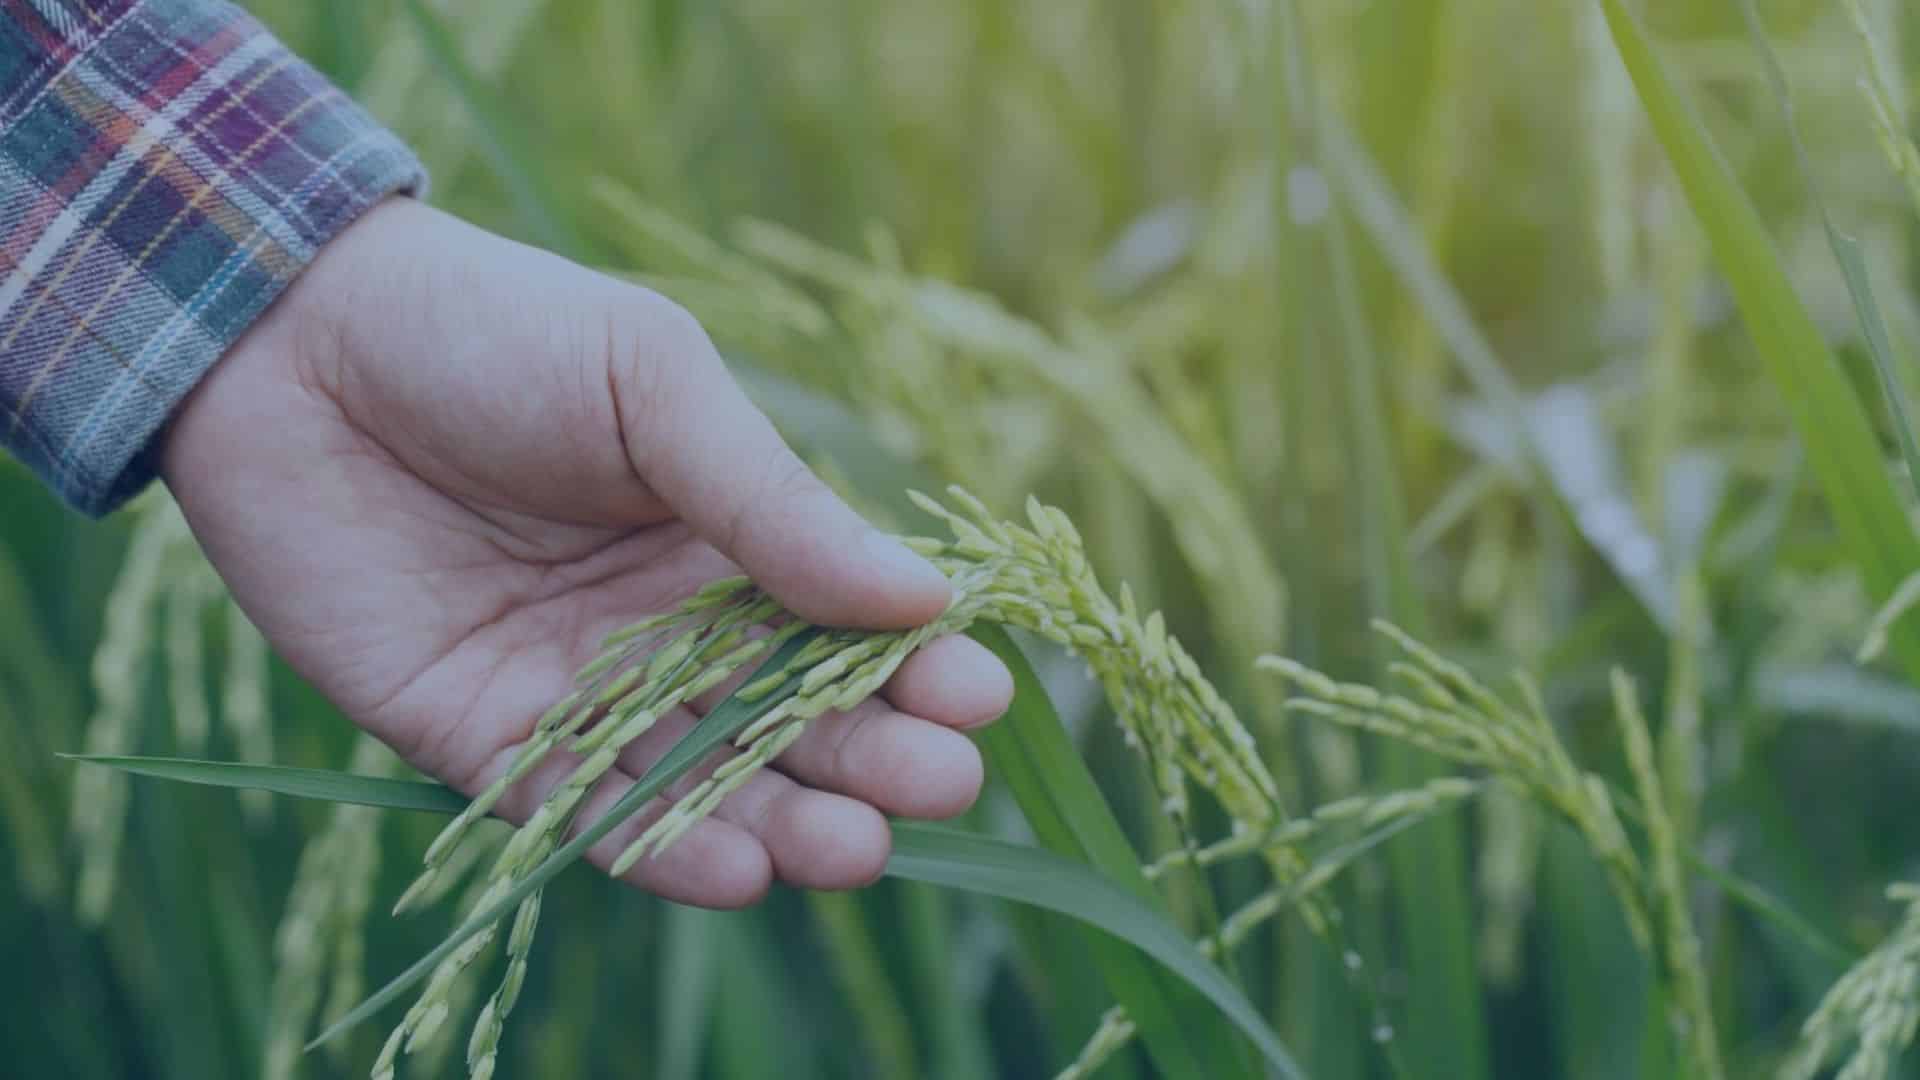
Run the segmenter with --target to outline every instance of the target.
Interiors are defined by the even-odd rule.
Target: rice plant
[[[1256,1075],[1274,1064],[1249,1017],[1309,1076],[1908,1076],[1916,1066],[1913,892],[1915,790],[1920,790],[1920,547],[1913,480],[1920,21],[1898,0],[1206,2],[1202,0],[726,0],[260,3],[248,6],[423,150],[439,203],[473,220],[656,288],[701,316],[743,382],[818,471],[885,528],[905,533],[956,582],[956,606],[924,632],[873,636],[801,626],[747,581],[723,581],[620,636],[534,729],[513,776],[564,753],[578,766],[522,827],[413,776],[271,661],[163,496],[101,526],[65,517],[18,468],[0,461],[0,942],[8,1074],[87,1077],[702,1076]],[[672,810],[635,831],[630,860],[667,847],[818,715],[865,692],[932,634],[1013,626],[1025,664],[1018,715],[981,737],[991,785],[956,833],[901,825],[889,880],[845,897],[775,892],[753,912],[697,915],[560,866],[608,760],[676,701],[737,684],[736,731],[689,766]],[[58,753],[197,760],[308,769],[239,798],[59,759]],[[345,771],[407,807],[313,804]],[[357,1007],[457,937],[373,1018]],[[1116,918],[1117,939],[1046,902]]]

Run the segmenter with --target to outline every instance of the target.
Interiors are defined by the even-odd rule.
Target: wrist
[[[351,326],[351,313],[365,304],[355,283],[368,276],[367,258],[378,258],[379,236],[393,230],[396,221],[426,210],[423,204],[403,195],[392,195],[375,204],[340,231],[235,340],[180,403],[154,441],[154,462],[161,479],[177,488],[185,462],[201,458],[190,445],[209,438],[232,443],[235,434],[227,425],[237,416],[253,415],[270,423],[274,395],[261,393],[267,384],[280,383],[313,396],[332,398],[339,379],[340,360]],[[218,422],[202,414],[221,413],[226,419]],[[244,452],[244,448],[229,446],[226,453]]]

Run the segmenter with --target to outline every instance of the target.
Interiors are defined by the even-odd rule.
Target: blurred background
[[[434,173],[433,201],[475,222],[655,286],[698,313],[750,388],[828,478],[893,527],[938,532],[899,498],[904,487],[959,481],[1008,514],[1032,491],[1073,515],[1105,580],[1159,609],[1256,733],[1295,810],[1434,774],[1433,762],[1283,716],[1253,657],[1280,652],[1363,682],[1377,674],[1369,618],[1388,613],[1479,673],[1535,675],[1563,737],[1588,768],[1623,772],[1605,679],[1616,664],[1640,680],[1657,731],[1683,727],[1697,752],[1685,838],[1708,859],[1761,885],[1828,938],[1864,950],[1899,917],[1883,888],[1920,873],[1920,690],[1890,668],[1853,661],[1874,610],[1803,461],[1781,394],[1763,370],[1593,3],[1576,0],[663,0],[273,0],[248,6],[418,148]],[[0,464],[0,1072],[24,1078],[346,1077],[365,1073],[381,1033],[299,1057],[288,1043],[435,944],[448,917],[385,917],[437,823],[81,774],[54,754],[90,746],[376,771],[391,767],[235,620],[160,496],[97,524],[65,511],[10,460]],[[720,915],[674,908],[576,872],[548,891],[548,926],[500,1062],[504,1077],[1046,1077],[1072,1061],[1110,1003],[1072,937],[1044,916],[893,881],[854,896],[777,893],[753,912]],[[1236,974],[1315,1077],[1678,1076],[1644,961],[1585,848],[1541,811],[1498,791],[1400,837],[1332,885],[1370,984],[1356,994],[1343,957],[1284,915],[1244,946]],[[1883,399],[1810,192],[1860,241],[1899,356],[1919,356],[1913,265],[1920,200],[1890,165],[1867,97],[1868,49],[1845,0],[1773,0],[1759,5],[1796,97],[1813,175],[1800,168],[1735,2],[1667,0],[1644,5],[1659,51],[1763,215],[1799,291],[1873,410]],[[1767,1074],[1843,965],[1703,887],[1693,899],[1730,1074]],[[1149,853],[1173,842],[1098,697],[1070,665],[1047,671],[1114,805]],[[1913,96],[1920,18],[1901,0],[1861,0],[1899,129]],[[991,792],[968,824],[1018,837],[1018,812]],[[403,1075],[459,1075],[462,1023],[443,1056]],[[1100,1075],[1150,1075],[1131,1050]],[[1259,885],[1224,873],[1215,884],[1230,899]]]

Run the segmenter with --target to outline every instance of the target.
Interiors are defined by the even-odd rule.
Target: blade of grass
[[[533,163],[537,160],[515,123],[473,72],[456,39],[444,23],[422,0],[407,0],[402,7],[421,38],[427,56],[444,75],[456,98],[470,111],[485,154],[505,186],[514,207],[541,246],[577,259],[587,251],[583,239],[573,226],[544,172]]]
[[[1739,0],[1739,7],[1755,49],[1761,60],[1769,89],[1780,110],[1796,162],[1844,280],[1877,374],[1916,495],[1920,495],[1920,443],[1908,407],[1908,395],[1857,239],[1837,226],[1817,179],[1799,127],[1797,112],[1786,73],[1771,43],[1754,0]]]
[[[1084,865],[1043,850],[1016,845],[942,826],[896,822],[893,826],[895,849],[887,868],[892,876],[999,897],[1069,915],[1104,931],[1112,945],[1147,954],[1199,992],[1250,1039],[1255,1041],[1278,1076],[1303,1076],[1277,1038],[1243,995],[1151,902]],[[1169,1075],[1220,1076],[1216,1073],[1182,1073]]]
[[[201,785],[243,790],[256,790],[331,802],[449,814],[458,813],[469,801],[459,793],[435,783],[362,776],[329,770],[266,765],[242,765],[223,762],[160,757],[76,754],[60,754],[62,758],[84,764],[111,767],[137,775]]]
[[[1833,354],[1794,289],[1762,221],[1659,60],[1637,16],[1620,0],[1600,0],[1613,38],[1658,137],[1703,228],[1769,374],[1784,397],[1844,541],[1857,562],[1871,593],[1883,602],[1920,563],[1920,545],[1887,471],[1868,418]],[[1920,627],[1901,627],[1894,634],[1893,650],[1909,673],[1920,679]]]
[[[1017,695],[1005,718],[979,736],[992,771],[1008,785],[1042,845],[1063,856],[1085,862],[1159,912],[1165,907],[1143,872],[1138,857],[1060,721],[1036,673],[1007,631],[996,626],[977,626],[971,635],[996,653],[1014,674]],[[1139,1027],[1150,1055],[1166,1076],[1256,1076],[1246,1061],[1241,1043],[1199,996],[1145,961],[1139,952],[1104,938],[1088,939],[1105,984]],[[1269,1055],[1276,1067],[1297,1072],[1285,1055]]]

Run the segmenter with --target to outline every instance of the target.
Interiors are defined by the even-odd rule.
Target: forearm
[[[175,406],[332,236],[382,196],[425,183],[417,162],[404,146],[235,6],[215,0],[0,0],[0,383],[0,441],[81,511],[103,514],[139,489],[153,474],[147,451]]]

